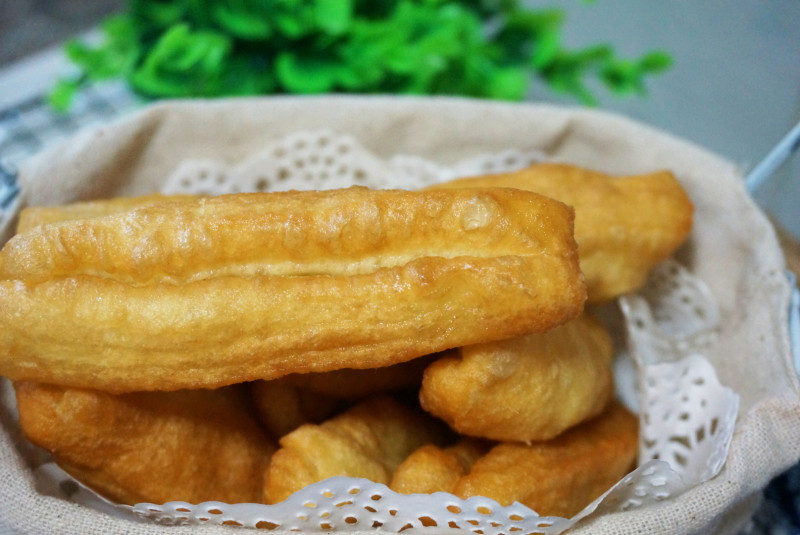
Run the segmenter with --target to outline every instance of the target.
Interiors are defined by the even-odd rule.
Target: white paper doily
[[[715,342],[719,318],[717,307],[704,284],[675,262],[666,262],[653,273],[646,287],[638,294],[620,299],[629,341],[627,351],[636,363],[637,403],[640,413],[640,466],[573,519],[541,517],[519,503],[505,508],[486,498],[461,499],[441,492],[434,495],[398,495],[384,486],[366,480],[338,477],[308,487],[277,505],[170,502],[166,504],[139,504],[133,507],[113,505],[93,494],[50,465],[39,472],[56,481],[49,484],[50,493],[65,495],[75,501],[164,524],[224,524],[266,529],[295,530],[310,532],[368,530],[402,531],[432,528],[461,528],[483,535],[513,532],[559,534],[585,517],[646,506],[668,499],[716,475],[725,462],[738,412],[739,396],[719,383],[715,371],[704,355]],[[324,131],[298,132],[272,144],[235,166],[216,161],[186,161],[165,182],[162,193],[220,194],[247,191],[329,189],[357,185],[413,189],[456,177],[514,170],[544,159],[542,154],[513,151],[482,156],[447,167],[413,156],[398,155],[386,160],[373,155],[350,136]]]

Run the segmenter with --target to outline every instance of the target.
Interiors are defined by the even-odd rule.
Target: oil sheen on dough
[[[0,253],[0,374],[15,380],[32,380],[116,392],[211,387],[304,372],[385,366],[454,347],[545,330],[579,315],[586,297],[573,236],[573,211],[566,205],[530,192],[499,188],[415,192],[351,188],[343,190],[249,194],[161,202],[105,215],[43,224],[17,234]]]
[[[581,269],[585,273],[589,304],[602,303],[639,288],[653,267],[673,254],[689,235],[693,221],[693,206],[686,192],[672,173],[663,171],[642,175],[617,177],[566,164],[542,163],[511,173],[462,178],[434,186],[438,188],[489,187],[509,187],[537,192],[570,205],[575,209],[575,238],[578,243]]]

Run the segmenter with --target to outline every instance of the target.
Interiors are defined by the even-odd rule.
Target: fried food
[[[307,423],[320,423],[342,408],[342,401],[338,399],[301,388],[288,382],[283,378],[267,381],[256,381],[251,384],[251,394],[262,423],[272,436],[280,437]]]
[[[406,494],[444,492],[452,493],[457,482],[468,473],[475,462],[488,451],[491,443],[481,440],[465,437],[453,445],[444,447],[433,444],[427,444],[417,449],[398,466],[394,473],[389,487],[396,492]]]
[[[277,445],[261,429],[245,392],[237,386],[214,390],[133,393],[117,396],[102,392],[26,382],[15,384],[21,428],[29,440],[51,452],[55,461],[66,471],[99,493],[119,503],[161,503],[177,500],[195,503],[211,500],[233,503],[258,501],[261,493],[262,475]]]
[[[263,423],[273,436],[280,437],[306,423],[319,423],[336,412],[345,408],[354,401],[378,394],[408,390],[418,391],[425,368],[437,355],[430,355],[386,367],[370,369],[343,369],[320,373],[290,374],[273,380],[252,382],[252,394]]]
[[[656,264],[671,256],[687,237],[692,227],[693,206],[686,192],[671,173],[662,171],[645,175],[616,177],[570,165],[543,163],[515,172],[459,179],[434,186],[440,188],[485,187],[508,187],[534,191],[566,203],[575,209],[575,237],[578,244],[581,269],[585,273],[589,304],[597,304],[635,290],[645,282],[647,275]]]
[[[567,431],[555,439],[527,444],[512,442],[499,444],[474,463],[470,473],[456,483],[453,493],[462,498],[481,496],[491,498],[504,507],[518,501],[544,516],[572,517],[611,487],[632,469],[637,455],[638,439],[638,423],[636,417],[618,402],[613,402],[602,415]]]
[[[447,422],[454,430],[466,435],[506,441],[526,441],[551,439],[567,429],[602,412],[612,397],[614,388],[612,364],[613,346],[611,338],[605,327],[587,313],[579,318],[545,333],[533,334],[501,341],[462,347],[433,362],[425,371],[420,392],[420,402],[425,410]]]
[[[357,399],[377,394],[411,388],[419,388],[425,368],[435,359],[437,355],[429,355],[409,361],[381,368],[354,369],[343,369],[320,373],[296,374],[291,374],[281,378],[286,382],[308,391],[328,397],[344,399]]]
[[[304,487],[334,476],[365,478],[378,483],[388,484],[396,468],[414,450],[427,443],[442,443],[449,438],[446,427],[424,413],[412,411],[385,395],[363,401],[345,412],[319,425],[304,425],[280,439],[280,448],[273,456],[266,472],[263,497],[263,503],[278,503]]]
[[[120,197],[79,202],[65,205],[47,206],[33,206],[24,208],[20,213],[17,225],[17,234],[41,225],[63,221],[96,217],[100,217],[163,202],[193,201],[200,197],[195,195],[172,195],[153,194],[133,197]]]
[[[116,392],[211,387],[296,373],[388,366],[449,348],[545,330],[580,314],[585,297],[572,230],[572,210],[563,204],[529,192],[507,189],[459,189],[413,192],[352,188],[343,190],[230,195],[191,201],[162,202],[104,216],[40,225],[13,237],[0,252],[0,374],[15,380],[30,380]]]

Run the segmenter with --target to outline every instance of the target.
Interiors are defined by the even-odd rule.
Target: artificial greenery
[[[130,0],[125,13],[108,19],[102,26],[104,40],[97,46],[74,40],[66,44],[66,54],[82,73],[78,77],[59,81],[49,98],[55,109],[67,110],[76,90],[86,82],[123,77],[137,93],[151,98],[206,97],[289,93],[300,94],[331,92],[457,95],[520,101],[537,75],[553,90],[574,96],[585,104],[596,104],[592,80],[616,94],[644,93],[645,76],[667,69],[672,61],[665,52],[651,52],[636,60],[620,59],[609,44],[569,51],[562,43],[563,12],[555,9],[534,9],[523,7],[518,0],[309,0]]]

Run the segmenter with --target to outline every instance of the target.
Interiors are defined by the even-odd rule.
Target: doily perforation
[[[152,504],[138,504],[130,509],[135,516],[165,525],[197,525],[204,524],[235,525],[260,529],[314,532],[364,529],[396,532],[434,527],[464,529],[480,535],[497,535],[515,533],[526,535],[558,533],[562,530],[565,520],[553,517],[538,517],[529,509],[519,504],[503,507],[488,498],[474,497],[463,500],[445,493],[436,493],[432,495],[398,495],[383,485],[361,479],[335,477],[304,488],[289,499],[296,507],[288,512],[286,502],[274,505],[248,504],[226,504],[219,502],[206,502],[194,505],[183,502],[170,502],[162,505]]]
[[[167,179],[162,189],[163,193],[191,193],[215,195],[245,191],[271,191],[329,189],[360,185],[381,189],[400,184],[406,188],[419,188],[457,177],[502,172],[523,168],[544,159],[543,152],[536,151],[507,150],[497,154],[488,154],[469,159],[452,166],[442,166],[417,156],[400,154],[387,159],[381,159],[368,152],[353,137],[324,130],[308,132],[298,132],[273,142],[236,165],[231,165],[211,160],[193,160],[182,163]]]

